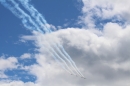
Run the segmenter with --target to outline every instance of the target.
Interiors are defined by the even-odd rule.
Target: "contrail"
[[[23,6],[24,8],[25,6],[26,10],[28,10],[33,18],[35,19],[35,23],[34,21],[28,14],[24,12],[14,0],[9,0],[11,3],[12,4],[15,6],[13,7],[9,4],[6,3],[6,0],[0,0],[1,3],[7,8],[16,16],[21,19],[22,19],[22,23],[24,24],[24,28],[25,27],[32,30],[36,30],[44,34],[44,33],[48,33],[52,32],[50,28],[47,28],[46,24],[48,24],[44,18],[33,6],[29,4],[29,0],[24,0],[26,1],[19,0]],[[64,49],[62,45],[59,45],[62,51],[62,53],[59,48],[59,47],[56,46],[56,48],[61,55],[68,61],[75,70],[76,72],[82,76],[83,76],[79,70],[78,69],[74,62]],[[70,69],[65,61],[56,53],[52,47],[51,46],[51,50],[55,55],[52,56],[54,57],[56,55],[66,66],[69,70],[70,70]],[[42,29],[40,28],[43,27]],[[68,58],[65,57],[67,56]]]
[[[46,21],[36,9],[31,5],[30,5],[28,0],[25,0],[24,2],[21,0],[19,0],[24,7],[29,11],[32,17],[36,19],[36,21],[41,25],[39,26],[43,26],[43,24],[44,24],[48,23]],[[62,55],[62,53],[56,46],[56,48],[63,57],[68,61],[78,74],[79,74],[76,70],[72,64],[71,61],[72,63],[72,58],[70,63],[70,61],[69,61],[63,53]],[[47,28],[44,26],[44,29],[47,29],[45,31],[50,32],[52,31],[48,28]],[[62,50],[66,51],[64,49],[62,46],[61,48],[63,48]],[[42,23],[41,21],[42,19]],[[41,19],[41,20],[40,21],[40,19]],[[48,31],[48,30],[49,30],[50,31]],[[70,56],[69,55],[69,57],[70,57]],[[75,64],[75,66],[76,66],[76,65]]]
[[[63,69],[67,72],[71,74],[72,73],[68,70],[67,69],[56,57],[53,53],[50,53],[53,58],[56,59],[54,60],[58,62],[57,63],[61,66],[62,66]],[[49,49],[45,49],[48,50],[50,52]]]
[[[17,3],[13,0],[9,0],[13,3],[11,4],[15,4],[13,5],[17,7],[14,7],[26,17],[24,18],[23,19],[27,18],[25,19],[27,20],[28,19],[30,23],[34,25],[35,26],[35,30],[36,30],[44,34],[45,31],[44,31],[40,29],[39,28],[35,23],[31,17],[21,9]]]
[[[36,29],[40,28],[35,24],[34,23],[30,16],[23,11],[23,10],[19,8],[17,3],[13,0],[10,1],[16,6],[15,10],[16,9],[19,11],[15,12],[16,11],[11,9],[11,10],[14,14],[14,11],[16,16],[17,12],[21,13],[22,15],[22,17],[20,15],[16,17],[22,18],[25,22],[26,21],[27,21],[26,17],[29,18],[30,22],[34,24],[33,25],[37,28]],[[55,53],[58,58],[66,65],[69,70],[70,70],[70,69],[66,63],[62,58],[60,58],[58,54],[52,49],[53,51],[53,53]],[[13,7],[9,6],[10,5],[5,3],[6,5],[7,6],[11,8]],[[25,23],[27,22],[23,23],[23,24],[27,24]],[[41,31],[40,31],[40,32],[44,33]],[[38,21],[38,23],[39,23],[39,22]],[[27,27],[27,26],[26,25],[26,27]],[[53,56],[54,56],[55,55],[53,55]]]
[[[43,24],[40,20],[40,17],[43,21],[45,25],[47,23],[44,18],[43,19],[40,13],[39,15],[39,13],[32,5],[28,4],[28,0],[25,0],[24,2],[21,0],[19,0],[24,7],[29,11],[32,17],[36,19],[36,21],[41,25],[39,26],[43,26]],[[57,48],[59,50],[60,54],[62,54],[63,55],[65,59],[67,59],[67,62],[68,60],[71,65],[73,68],[73,66],[69,60],[64,56],[61,51]],[[52,30],[47,29],[49,28],[44,27],[45,31],[48,32],[48,31],[49,30],[49,32]],[[63,59],[62,60],[63,62]]]
[[[58,60],[55,55],[51,52],[49,51],[54,50],[49,46],[49,48],[44,47],[44,49],[48,52],[50,52],[49,53],[55,60],[60,66],[62,66],[63,69],[70,74],[71,74],[71,72]]]
[[[65,61],[55,52],[53,48],[50,47],[50,50],[62,61],[71,72],[72,75],[73,72],[72,71]]]
[[[52,54],[50,55],[56,60],[59,65],[61,65],[64,70],[71,74],[71,72],[66,69],[68,68],[65,68],[61,62],[60,63],[58,59],[57,61],[57,58]]]
[[[24,2],[21,0],[19,0],[25,8],[29,11],[33,18],[34,17],[38,23],[42,26],[44,22],[45,25],[47,23],[45,19],[44,19],[42,15],[41,17],[41,15],[33,6],[29,4],[29,0],[25,0]],[[64,50],[65,51],[63,47],[61,47],[63,51]],[[47,29],[49,30],[50,33],[50,31],[49,28],[44,28]],[[43,22],[40,21],[41,18]],[[73,60],[71,59],[70,59],[71,61]],[[47,31],[48,30],[46,30],[46,31]],[[60,51],[60,50],[59,49],[59,51]],[[62,53],[62,55],[63,55],[63,54]],[[70,57],[70,56],[69,55],[69,57]],[[69,60],[69,62],[70,62],[70,61]]]
[[[79,72],[78,70],[77,72],[77,70],[72,63],[73,62],[69,60],[71,59],[66,58],[66,57],[61,51],[58,47],[59,46],[55,45],[54,46],[59,53],[64,57],[64,59],[68,61],[71,66],[72,68],[73,66],[73,68],[77,74],[79,74],[81,76]]]
[[[71,74],[71,72],[66,69],[64,65],[63,67],[63,65],[60,61],[59,63],[59,59],[58,61],[57,58],[54,56],[56,55],[51,54],[51,55],[57,62],[61,67],[62,65],[62,68],[66,71]]]
[[[17,3],[13,0],[11,2],[16,5],[17,5],[17,9],[19,10],[23,13],[24,13],[24,15],[29,17],[30,19],[31,20],[30,16],[29,16],[25,13],[23,12],[25,11],[21,11],[23,10],[19,8]],[[52,49],[53,53],[55,53],[58,58],[66,65],[69,70],[70,70],[70,69],[66,63],[62,58],[60,58],[58,54]],[[37,28],[36,29],[40,28],[39,27],[35,25]],[[37,20],[38,24],[40,21],[38,22]]]
[[[80,71],[78,69],[75,63],[68,54],[68,52],[67,54],[63,47],[62,45],[61,47],[60,43],[58,46],[60,47],[63,53],[67,56],[69,60],[71,60],[72,63],[77,70],[80,74],[83,78],[84,77]]]
[[[34,30],[35,29],[40,32],[44,32],[42,31],[38,28],[38,27],[33,21],[29,15],[24,12],[21,8],[20,9],[17,3],[16,3],[12,0],[10,0],[14,6],[13,8],[10,4],[6,3],[6,0],[0,0],[1,3],[8,9],[17,17],[23,20],[22,21],[23,24],[26,28]],[[27,24],[29,23],[32,25]],[[35,28],[34,29],[34,27],[35,27]]]
[[[42,26],[46,32],[46,33],[50,33],[52,31],[46,27],[46,24],[49,24],[47,22],[41,14],[30,4],[29,5],[29,1],[28,0],[24,0],[23,2],[23,0],[19,0],[25,9],[28,10],[32,17],[37,21],[41,28]]]

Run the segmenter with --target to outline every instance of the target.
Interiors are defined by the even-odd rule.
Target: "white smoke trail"
[[[51,55],[55,60],[56,62],[57,60],[57,63],[61,66],[62,66],[63,69],[70,74],[72,73],[68,70],[67,69],[56,57],[53,53],[50,52],[50,50],[45,48],[45,49],[49,51]]]
[[[32,17],[36,19],[36,21],[41,25],[39,26],[44,26],[42,25],[48,23],[46,21],[36,9],[31,5],[30,5],[28,0],[24,0],[23,2],[23,0],[19,0],[23,6],[24,7],[29,11]],[[63,55],[65,54],[61,54],[63,53],[56,47],[60,53],[71,65],[73,67],[72,63]],[[48,29],[50,33],[51,30],[50,29],[45,27],[44,29],[48,32]],[[40,21],[40,17],[41,18],[43,22]],[[75,70],[76,70],[76,69],[75,68]]]
[[[13,0],[10,0],[15,6],[16,9],[23,14],[23,19],[26,19],[27,20],[28,19],[31,24],[35,26],[35,30],[36,30],[44,34],[44,31],[40,29],[39,29],[38,25],[36,25],[32,18],[20,8],[18,4]],[[23,23],[26,24],[26,23],[27,22]],[[25,15],[25,18],[24,17]],[[33,30],[34,30],[34,29],[33,28]]]
[[[40,27],[33,22],[33,21],[29,15],[22,10],[14,0],[10,0],[10,1],[14,6],[13,8],[11,5],[7,4],[5,0],[0,0],[1,3],[7,8],[16,16],[21,19],[22,19],[22,22],[26,28],[36,30],[44,34],[43,30],[39,29],[40,28],[41,28],[42,24],[46,32],[51,32],[51,30],[45,26],[47,23],[43,16],[31,5],[28,4],[28,0],[25,0],[25,2],[24,4],[22,0],[19,0],[26,9],[30,12],[31,16],[35,18],[36,20],[36,23],[37,21],[40,25]],[[55,53],[56,56],[63,62],[64,62],[65,65],[69,68],[65,61],[61,58],[60,58],[56,52],[52,49],[53,53]],[[63,55],[60,50],[59,50],[61,54],[67,59],[64,55],[65,53],[66,55],[67,54],[67,56],[69,56],[69,57],[71,60],[69,62],[73,60],[71,58],[67,53],[66,52],[63,47],[64,46],[60,47],[64,49],[61,50],[65,51],[62,53],[64,53]],[[33,26],[30,25],[30,27],[28,23],[32,24]],[[76,65],[74,65],[76,68],[77,69]],[[78,69],[79,73],[80,73],[80,72]],[[74,62],[73,64],[75,64]],[[36,28],[33,28],[34,27]]]
[[[60,61],[59,63],[59,59],[58,61],[57,58],[52,54],[50,55],[56,60],[58,64],[62,66],[63,69],[67,72],[71,74],[71,72],[67,70],[67,67],[66,69],[64,65],[63,67],[63,65]]]
[[[22,21],[22,22],[25,27],[29,29],[33,29],[34,30],[35,29],[40,32],[42,32],[38,27],[33,21],[29,15],[24,12],[21,8],[20,9],[17,3],[16,3],[12,0],[11,1],[14,6],[13,8],[10,4],[6,3],[6,0],[0,0],[1,3],[8,9],[17,17],[23,20]],[[29,23],[32,25],[27,24]],[[34,29],[34,27],[35,27],[35,28]]]
[[[61,58],[59,56],[53,49],[50,50],[52,50],[54,54],[56,54],[57,57],[66,65],[69,70],[70,70],[70,69],[64,60]],[[26,15],[23,10],[19,8],[17,3],[13,0],[11,2],[16,5],[17,5],[16,8],[23,13],[24,13],[24,16],[26,16]],[[37,30],[39,27],[35,25]],[[28,16],[30,19],[31,20],[31,18],[32,17]],[[33,22],[31,22],[31,23],[32,23]],[[38,21],[38,23],[39,23],[39,22]],[[43,32],[42,31],[42,33],[43,33]],[[53,54],[53,56],[54,56],[54,55]]]
[[[29,5],[29,0],[23,0],[25,1],[21,0],[17,0],[20,1],[24,8],[29,11],[29,12],[33,18],[37,21],[40,26],[40,27],[44,27],[40,29],[44,29],[46,32],[47,33],[53,32],[48,28],[47,28],[46,24],[49,24],[47,22],[41,14],[30,4]]]
[[[11,1],[12,3],[15,6],[15,8],[10,5],[6,3],[6,1],[5,0],[4,1],[0,0],[1,2],[6,8],[8,8],[14,15],[17,16],[17,17],[22,19],[22,21],[26,21],[26,22],[23,22],[24,25],[25,27],[28,27],[28,26],[26,26],[26,23],[27,23],[27,19],[29,19],[29,22],[32,23],[34,26],[31,27],[35,27],[35,30],[38,30],[39,31],[38,29],[39,27],[36,24],[34,24],[33,20],[31,19],[31,17],[23,11],[14,0]],[[66,63],[63,59],[59,57],[59,55],[52,49],[51,50],[53,50],[53,51],[59,59],[60,59],[67,67],[70,70],[70,69]],[[64,70],[65,69],[67,71],[65,68],[65,67],[62,66]],[[41,30],[40,32],[44,33]],[[15,9],[17,9],[15,10]],[[18,14],[18,13],[20,13]],[[53,56],[54,57],[54,55]],[[70,73],[70,72],[68,71]],[[17,10],[17,11],[16,11]],[[21,13],[21,14],[20,14]]]
[[[29,0],[25,0],[24,2],[21,0],[19,0],[24,7],[29,11],[32,17],[36,19],[36,20],[40,25],[41,27],[44,23],[45,25],[44,26],[45,31],[50,32],[51,32],[51,30],[45,26],[47,23],[43,16],[31,5],[29,4]],[[63,57],[67,60],[75,70],[75,71],[82,76],[84,76],[82,74],[78,69],[74,62],[71,58],[66,52],[63,47],[63,46],[60,45],[61,48],[64,54],[62,54],[62,53],[57,46],[56,49],[58,49],[58,50]],[[65,53],[67,55],[65,56],[64,55]],[[67,59],[66,56],[67,56],[69,59]],[[40,22],[40,20],[41,20],[41,21]],[[71,64],[71,62],[72,62],[72,63]],[[74,67],[75,67],[76,68],[74,68]],[[78,72],[79,72],[80,73],[78,73]]]
[[[63,53],[67,56],[70,61],[71,59],[72,64],[74,65],[76,69],[80,74],[83,78],[84,76],[83,75],[78,69],[75,63],[68,54],[69,53],[66,53],[63,47],[62,45],[61,47],[60,43],[58,46],[60,47]]]
[[[45,25],[47,22],[46,23],[45,19],[43,19],[41,20],[45,20],[43,21],[42,23],[40,18],[41,18],[41,14],[31,5],[27,3],[29,3],[28,0],[23,0],[25,1],[21,0],[17,0],[19,1],[20,1],[20,2],[26,10],[28,10],[31,16],[36,20],[37,24],[39,24],[41,28],[44,28],[45,32],[48,33],[50,32],[50,29],[49,31]]]
[[[66,58],[66,57],[61,51],[58,47],[59,46],[54,45],[54,46],[59,53],[64,57],[64,59],[68,61],[71,66],[75,71],[75,72],[81,76],[79,72],[77,70],[72,63],[73,62],[69,60],[71,59]],[[73,74],[74,74],[74,73],[73,72]]]
[[[65,61],[58,55],[52,47],[49,48],[56,56],[57,57],[64,63],[69,70],[69,72],[70,70],[72,75],[73,72],[72,71]]]

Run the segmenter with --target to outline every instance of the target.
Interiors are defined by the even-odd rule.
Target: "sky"
[[[44,34],[36,30],[33,30],[24,26],[24,24],[21,19],[17,17],[8,9],[2,4],[4,0],[0,0],[0,86],[44,86],[42,85],[51,86],[111,86],[130,86],[130,47],[130,14],[129,10],[130,6],[129,7],[130,1],[128,0],[95,0],[29,0],[29,3],[35,7],[39,13],[41,13],[47,22],[47,23],[42,25],[52,30],[52,32]],[[73,74],[73,76],[65,70],[62,63],[60,64],[54,59],[50,50],[50,46],[59,54],[60,54],[53,44],[58,44],[64,47],[64,49],[76,64],[78,69],[83,75],[85,79],[81,78],[81,76]],[[18,3],[21,9],[22,9],[31,16],[27,10],[20,4],[19,0],[13,0]],[[11,3],[7,0],[5,0],[9,3]]]

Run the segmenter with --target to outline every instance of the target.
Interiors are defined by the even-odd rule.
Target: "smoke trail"
[[[38,23],[39,23],[42,27],[43,23],[42,24],[39,18],[41,17],[38,18],[38,17],[35,16],[38,15],[40,16],[39,13],[33,6],[29,5],[27,0],[24,1],[24,2],[21,0],[19,0],[25,8],[29,11],[33,18],[34,17]],[[60,58],[62,61],[63,62],[66,64],[67,63],[62,59]],[[48,29],[49,28],[44,27],[45,30],[46,28],[45,32],[46,30],[48,32],[47,28]],[[44,18],[44,21],[46,24],[45,20]],[[57,53],[56,57],[58,55]],[[63,55],[62,52],[61,54]],[[54,53],[56,53],[55,51]],[[37,12],[34,12],[35,11]],[[42,19],[43,19],[43,18],[42,17]],[[59,51],[60,51],[60,50],[59,49]],[[58,57],[59,59],[59,56]],[[65,56],[64,55],[64,57],[65,57]],[[69,62],[70,62],[70,61],[69,60]],[[68,65],[66,65],[66,66],[67,66]]]
[[[31,17],[25,13],[24,12],[23,10],[19,8],[17,3],[13,0],[11,1],[15,6],[16,8],[11,7],[10,5],[6,3],[6,1],[3,2],[5,3],[1,3],[5,5],[3,6],[6,6],[8,9],[8,6],[11,11],[12,12],[16,15],[17,15],[18,18],[22,18],[22,20],[27,21],[26,17],[29,18],[31,24],[32,22],[33,24],[36,28],[37,30],[38,28],[39,27],[35,25],[32,21]],[[59,57],[57,53],[53,50],[53,51],[60,60],[65,63],[65,65],[69,68],[63,59]],[[27,22],[22,23],[25,25],[26,23]],[[17,11],[13,10],[16,9],[17,9]],[[20,13],[22,14],[18,14],[18,12]],[[41,31],[40,31],[40,32],[44,33]],[[25,27],[27,27],[26,25]],[[12,8],[13,8],[13,9],[12,10]],[[53,56],[54,56],[54,55],[53,54]]]
[[[22,23],[23,23],[25,27],[30,28],[30,27],[31,26],[27,25],[27,21],[29,20],[25,19],[25,15],[24,17],[23,14],[16,9],[14,8],[9,4],[7,4],[5,0],[0,0],[1,4],[3,4],[3,6],[4,6],[8,9],[16,16],[17,16],[17,17],[22,19]],[[32,27],[32,29],[33,29],[33,28]]]
[[[38,31],[42,33],[44,33],[43,30],[39,29],[39,28],[33,21],[29,15],[24,12],[21,8],[20,9],[18,5],[14,0],[10,0],[15,7],[16,8],[9,6],[11,5],[7,4],[5,0],[0,0],[0,1],[4,6],[10,10],[11,10],[12,13],[19,18],[22,19],[22,23],[25,24],[23,25],[29,29],[33,29]],[[30,13],[31,15],[32,13],[32,17],[36,18],[36,20],[40,25],[41,27],[42,24],[46,24],[43,26],[46,32],[50,32],[52,31],[48,28],[46,28],[46,25],[47,23],[43,16],[32,6],[28,4],[28,0],[26,0],[25,4],[24,2],[23,4],[21,0],[20,0],[21,2],[24,6],[25,8],[26,6],[26,8]],[[64,62],[65,63],[63,59],[61,58],[59,58],[58,54],[54,51],[52,52],[55,53],[57,57],[63,61],[61,62]],[[68,57],[69,56],[71,58],[68,54],[64,51],[65,55],[66,53]],[[27,24],[29,23],[33,25],[31,25]],[[64,49],[61,50],[63,50],[65,49],[62,47],[60,47]],[[67,63],[66,66],[68,66]],[[32,9],[29,9],[30,8]],[[36,17],[37,16],[39,17]],[[33,28],[34,27],[36,28]]]
[[[50,32],[50,29],[49,31],[45,25],[42,24],[47,24],[47,21],[46,23],[45,18],[43,22],[41,22],[40,16],[42,15],[31,5],[27,3],[29,3],[28,0],[24,0],[23,2],[23,0],[19,0],[25,9],[28,10],[31,15],[36,21],[37,22],[39,23],[36,23],[40,25],[40,27],[44,28],[45,32],[48,33]],[[37,17],[36,18],[36,16],[37,16]]]
[[[22,10],[14,0],[9,0],[15,5],[13,6],[17,6],[15,8],[20,12],[24,15],[22,16],[24,16],[26,17],[22,19],[28,19],[30,23],[34,25],[35,26],[35,30],[36,30],[44,34],[44,31],[40,29],[39,28],[32,19],[29,15]],[[24,24],[25,24],[25,23],[24,22]]]
[[[35,18],[38,23],[42,26],[44,24],[42,23],[47,24],[46,20],[44,18],[43,19],[41,15],[32,5],[28,4],[29,2],[29,0],[25,0],[24,2],[21,0],[19,0],[25,8],[29,11],[33,18]],[[41,22],[40,19],[41,18],[44,22]],[[44,28],[44,29],[48,29],[49,31],[49,28]],[[47,30],[45,31],[49,32]]]
[[[32,30],[36,29],[37,31],[39,31],[39,32],[43,32],[43,31],[41,31],[36,24],[33,21],[30,16],[27,14],[21,8],[19,8],[18,4],[16,3],[13,0],[11,0],[11,3],[15,6],[13,7],[10,4],[7,3],[7,4],[5,0],[0,0],[1,4],[3,4],[3,6],[5,6],[7,9],[9,9],[15,16],[19,18],[22,19],[22,23],[23,23],[24,27],[28,28],[27,28]],[[30,23],[28,24],[28,23]],[[29,25],[30,24],[30,25]]]
[[[30,4],[29,5],[29,0],[24,0],[24,3],[23,0],[19,0],[25,9],[28,10],[32,17],[39,23],[40,27],[43,27],[47,34],[48,33],[53,32],[48,28],[47,28],[46,24],[49,24],[47,22],[41,14]],[[44,24],[44,25],[43,26],[43,24]]]
[[[71,72],[66,69],[60,61],[59,63],[59,59],[58,61],[57,58],[52,54],[51,54],[54,59],[56,60],[58,64],[62,66],[63,69],[67,72],[71,74]]]
[[[68,68],[70,69],[64,60],[58,56],[58,55],[53,49],[53,51],[59,59],[63,62],[64,62],[64,63],[67,67]],[[16,8],[23,12],[25,14],[23,15],[27,15],[21,10],[23,9],[21,9],[17,6]],[[15,4],[16,5],[18,4],[13,0],[11,2]],[[36,29],[40,28],[38,27],[38,25]],[[38,24],[40,22],[39,20]],[[28,15],[28,17],[29,17],[29,16]],[[30,17],[30,19],[31,19],[31,18]],[[36,25],[35,24],[35,26],[36,26]],[[42,33],[43,33],[43,32],[42,31]]]
[[[53,53],[50,53],[51,55],[55,60],[55,62],[56,60],[58,64],[61,65],[63,69],[67,72],[71,74],[71,72],[67,70],[68,69],[64,67],[66,66],[63,66],[64,65],[60,62],[59,61]],[[49,49],[44,48],[47,50],[50,52]]]
[[[50,50],[62,61],[71,72],[72,73],[73,73],[65,61],[55,52],[53,48],[50,47]]]
[[[25,1],[27,4],[28,5],[32,8],[29,9],[32,9],[35,13],[36,11],[36,14],[39,18],[43,24],[47,24],[47,22],[43,16],[36,10],[38,9],[35,9],[30,3],[29,5],[29,0],[25,0]]]
[[[66,58],[66,57],[61,51],[58,47],[59,46],[54,45],[54,48],[55,46],[56,50],[58,50],[58,51],[64,58],[64,59],[68,61],[71,66],[76,72],[78,74],[81,76],[79,72],[77,70],[72,63],[73,62],[69,60],[71,59]]]
[[[68,52],[67,54],[63,47],[62,45],[61,47],[60,43],[58,46],[60,47],[63,53],[67,56],[70,61],[71,59],[71,61],[74,66],[78,71],[82,77],[84,77],[80,71],[78,69],[75,63],[68,54]]]
[[[46,20],[43,17],[33,6],[29,4],[29,0],[25,0],[24,2],[22,0],[19,0],[22,4],[30,13],[33,18],[35,18],[36,20],[42,26],[43,24],[47,24]],[[58,49],[59,52],[60,52],[61,55],[63,56],[71,65],[73,68],[75,69],[76,72],[78,71],[79,73],[78,74],[80,73],[81,76],[83,76],[80,71],[78,69],[73,60],[71,59],[71,57],[66,53],[66,51],[64,50],[63,46],[60,45],[61,46],[61,48],[64,54],[62,54],[62,52],[58,49],[58,47],[55,48]],[[51,32],[51,30],[49,28],[44,28],[44,29],[47,29],[44,31]],[[69,58],[69,60],[66,58],[66,56]],[[66,56],[63,55],[66,54]],[[69,61],[69,60],[71,60]],[[71,63],[71,62],[73,62]],[[72,64],[74,64],[72,65]],[[76,67],[74,68],[74,67]],[[77,69],[77,71],[76,70]],[[41,20],[41,21],[40,21]],[[44,26],[45,27],[45,26]],[[70,61],[71,61],[71,62]],[[74,65],[74,66],[73,66]],[[76,69],[75,68],[76,68]]]

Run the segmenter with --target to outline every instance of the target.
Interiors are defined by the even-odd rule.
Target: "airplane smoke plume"
[[[0,0],[1,4],[11,11],[14,15],[20,19],[21,19],[22,22],[25,28],[26,27],[28,29],[37,31],[43,34],[50,33],[52,32],[52,30],[46,26],[48,24],[44,17],[36,10],[38,9],[35,9],[33,5],[29,4],[29,0],[19,0],[17,1],[21,3],[20,4],[30,13],[30,15],[27,13],[21,8],[20,9],[19,3],[18,3],[14,0]],[[82,73],[80,72],[75,63],[71,58],[67,52],[65,50],[61,44],[56,44],[56,42],[53,46],[51,45],[48,50],[49,50],[49,51],[52,56],[63,68],[64,69],[68,72],[72,74],[74,74],[74,71],[76,72],[79,76],[84,77]],[[68,62],[69,64],[67,64]],[[70,66],[68,65],[70,64]],[[73,68],[74,70],[73,72]]]

